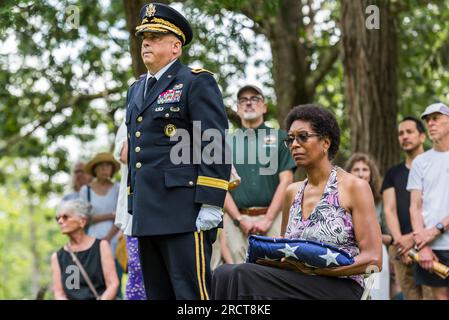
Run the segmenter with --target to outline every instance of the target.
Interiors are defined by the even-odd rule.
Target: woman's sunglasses
[[[59,219],[63,218],[61,219],[66,220],[71,217],[72,217],[72,215],[62,214],[61,215],[57,215],[55,218],[55,219],[58,223]]]
[[[321,136],[319,134],[306,132],[302,132],[297,135],[290,135],[286,138],[284,139],[284,143],[287,148],[291,148],[295,139],[298,144],[303,144],[307,143],[307,142],[310,137],[319,136]]]

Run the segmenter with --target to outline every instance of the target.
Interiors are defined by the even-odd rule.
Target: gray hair
[[[62,211],[63,209],[70,210],[73,214],[84,217],[89,218],[92,214],[92,208],[91,204],[79,198],[74,200],[64,201],[61,203],[58,209],[58,212]]]
[[[73,190],[78,191],[74,189],[76,189],[76,185],[75,172],[76,167],[82,165],[84,171],[85,162],[81,160],[79,160],[72,164],[70,172],[70,176],[71,182],[70,184]]]

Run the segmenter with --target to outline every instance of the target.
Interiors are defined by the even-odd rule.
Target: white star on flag
[[[320,255],[319,257],[326,260],[326,266],[328,266],[332,263],[333,263],[338,266],[339,264],[336,259],[340,254],[338,253],[331,253],[333,252],[329,249],[327,249],[327,253],[324,255]]]
[[[293,257],[297,259],[299,258],[295,255],[295,250],[300,246],[292,247],[291,247],[287,244],[285,244],[285,248],[283,249],[278,249],[278,251],[280,251],[284,253],[285,255],[285,257]]]

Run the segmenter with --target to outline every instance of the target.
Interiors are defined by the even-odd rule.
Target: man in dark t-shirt
[[[400,122],[398,130],[399,134],[398,139],[401,147],[405,154],[405,161],[389,169],[386,173],[381,190],[383,197],[384,206],[387,225],[393,238],[392,245],[390,248],[390,258],[393,263],[394,270],[405,299],[409,300],[432,299],[432,293],[430,288],[415,285],[414,270],[411,259],[407,257],[407,253],[414,245],[410,215],[409,211],[410,203],[410,194],[406,189],[410,168],[413,160],[420,154],[424,152],[423,144],[425,140],[425,127],[421,121],[413,117],[406,117]]]
[[[410,170],[405,161],[399,164],[392,167],[386,172],[382,186],[382,193],[387,190],[391,188],[395,189],[387,192],[394,192],[394,197],[396,201],[396,213],[401,235],[409,235],[412,231],[411,221],[409,212],[410,202],[410,192],[406,191],[406,187]]]

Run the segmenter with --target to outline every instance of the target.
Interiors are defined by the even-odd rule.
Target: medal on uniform
[[[171,89],[162,93],[158,96],[157,103],[158,104],[172,103],[179,102],[182,94],[182,89],[178,90],[175,90]]]
[[[175,125],[171,124],[169,124],[164,127],[164,133],[167,137],[171,137],[175,135],[176,133],[176,129],[177,129]]]
[[[178,90],[183,88],[183,84],[182,83],[180,84],[176,84],[173,88],[173,90]]]
[[[156,110],[154,111],[159,112],[164,110],[164,108],[162,107],[158,107],[154,109]]]
[[[178,107],[172,106],[171,108],[170,106],[170,111],[173,112],[179,112],[180,111],[180,107]]]

